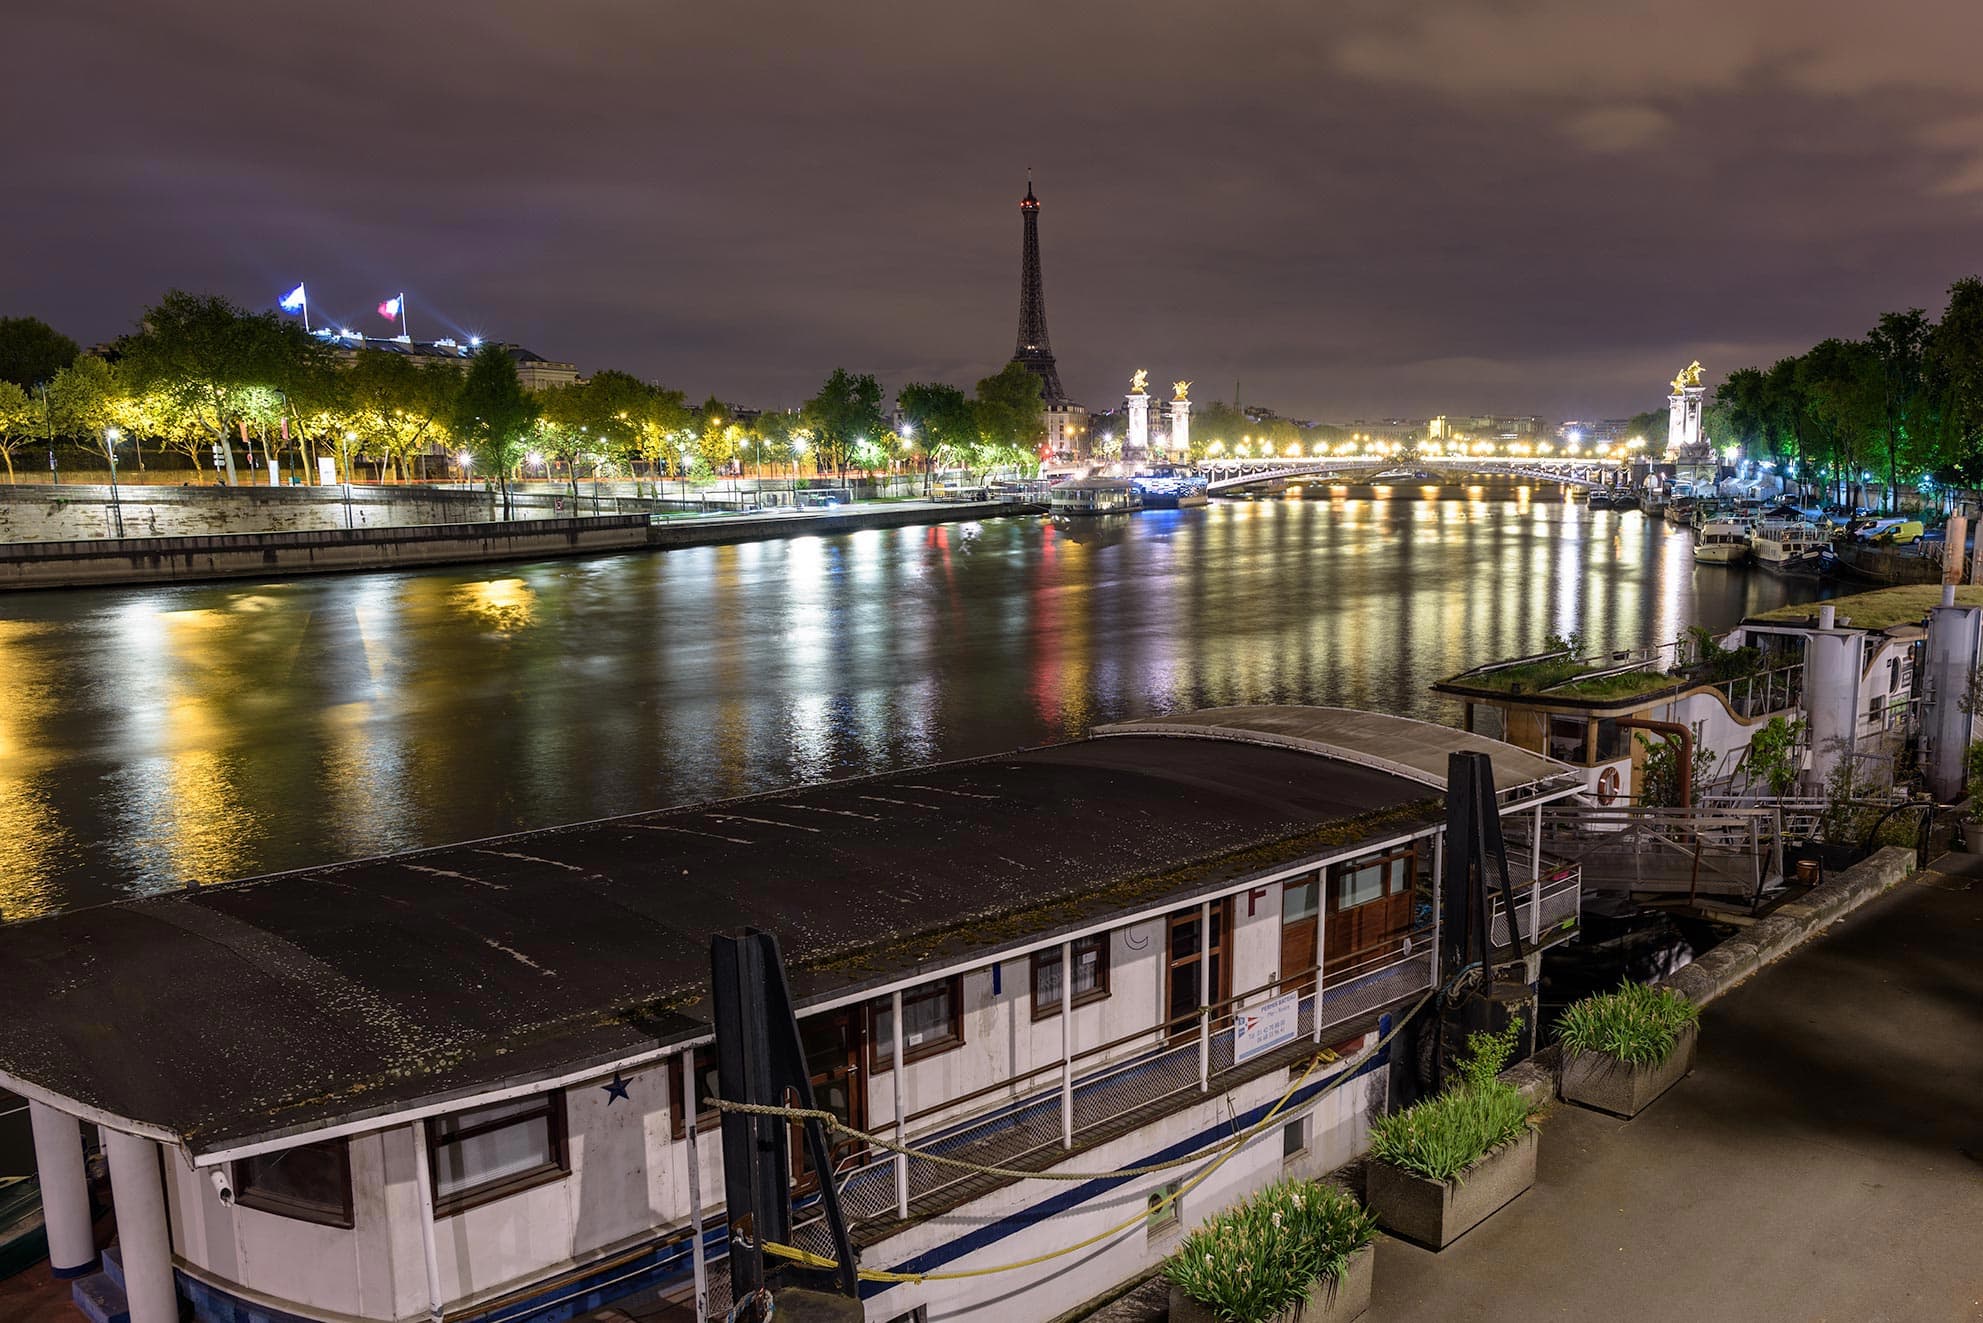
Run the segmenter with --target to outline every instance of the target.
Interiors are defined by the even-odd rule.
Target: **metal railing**
[[[1751,718],[1784,711],[1796,706],[1803,689],[1805,664],[1798,662],[1729,680],[1703,682],[1721,694],[1737,717]]]
[[[1542,808],[1543,841],[1546,852],[1581,864],[1584,885],[1599,889],[1733,897],[1754,905],[1769,882],[1782,875],[1782,822],[1774,806],[1667,808],[1560,804]]]
[[[1516,928],[1523,940],[1525,953],[1530,954],[1570,939],[1577,931],[1580,912],[1583,871],[1579,864],[1554,864],[1538,881],[1521,880],[1515,887]],[[1492,899],[1491,944],[1496,951],[1511,948],[1506,901],[1496,893]],[[1509,851],[1510,872],[1517,868],[1518,851]]]
[[[1064,1093],[1058,1081],[1064,1065],[1058,1060],[904,1118],[907,1143],[947,1158],[1001,1167],[1046,1168],[1055,1156],[1116,1124],[1129,1113],[1179,1098],[1206,1096],[1285,1063],[1274,1053],[1243,1063],[1235,1062],[1234,1019],[1239,1010],[1301,987],[1296,1042],[1323,1043],[1330,1029],[1432,988],[1435,975],[1434,927],[1427,924],[1338,961],[1331,955],[1322,973],[1319,1015],[1312,968],[1224,999],[1191,1014],[1076,1053],[1068,1059],[1073,1085]],[[906,1163],[906,1192],[912,1209],[997,1179],[924,1158],[884,1151],[849,1154],[833,1172],[850,1227],[893,1217],[900,1213],[898,1163]],[[988,1111],[959,1113],[993,1094],[1003,1095]]]

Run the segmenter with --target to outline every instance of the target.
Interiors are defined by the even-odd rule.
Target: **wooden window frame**
[[[1378,855],[1348,860],[1330,866],[1337,885],[1335,903],[1325,908],[1326,913],[1345,913],[1401,895],[1410,893],[1416,884],[1417,866],[1415,845],[1409,844]],[[1347,894],[1345,885],[1351,873],[1378,865],[1385,865],[1384,888],[1380,894],[1355,905],[1344,905]],[[1405,863],[1401,884],[1390,866],[1401,862]]]
[[[300,1203],[256,1189],[249,1179],[250,1160],[237,1160],[229,1164],[231,1180],[235,1191],[233,1201],[237,1206],[297,1221],[347,1230],[355,1228],[355,1209],[348,1139],[316,1141],[299,1147],[336,1146],[340,1160],[342,1210],[332,1211],[316,1205]]]
[[[910,1064],[962,1047],[965,1041],[963,1030],[963,975],[959,973],[902,990],[902,997],[905,1014],[911,1000],[931,989],[947,987],[950,997],[949,1032],[942,1038],[912,1046],[904,1042],[904,1064]],[[882,1036],[875,1027],[879,1013],[892,1010],[892,996],[868,1002],[863,1028],[868,1041],[866,1057],[870,1077],[892,1070],[893,1035]]]
[[[1072,994],[1070,1005],[1078,1007],[1107,999],[1111,994],[1111,934],[1106,932],[1074,940],[1070,945],[1072,954],[1077,957],[1085,945],[1100,950],[1097,987]],[[1033,952],[1029,961],[1029,985],[1032,1003],[1031,1018],[1038,1021],[1059,1016],[1062,1004],[1058,996],[1043,1005],[1040,993],[1040,979],[1048,957],[1058,964],[1060,946]]]
[[[532,1114],[521,1114],[472,1126],[444,1140],[437,1136],[438,1124],[447,1120],[446,1116],[430,1118],[424,1123],[430,1182],[434,1193],[434,1214],[436,1219],[457,1214],[570,1176],[567,1105],[564,1090],[556,1089],[535,1096],[544,1100],[551,1159],[546,1163],[445,1197],[441,1195],[437,1153],[445,1144],[470,1139],[532,1119]]]

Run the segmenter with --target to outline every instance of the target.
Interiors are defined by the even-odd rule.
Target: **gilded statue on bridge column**
[[[1673,393],[1679,394],[1689,387],[1701,387],[1704,370],[1700,362],[1696,360],[1682,370],[1671,383]]]

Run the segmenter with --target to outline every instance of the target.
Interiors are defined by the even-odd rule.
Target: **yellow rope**
[[[968,1279],[1027,1268],[1075,1253],[1126,1232],[1167,1207],[1204,1182],[1239,1151],[1266,1129],[1326,1059],[1335,1060],[1335,1054],[1326,1050],[1311,1058],[1306,1068],[1260,1120],[1222,1147],[1204,1170],[1126,1220],[1075,1243],[1016,1262],[949,1272],[919,1273],[857,1268],[858,1280],[895,1284]],[[1434,993],[1427,993],[1408,1013],[1396,1019],[1391,1030],[1351,1060],[1350,1066],[1327,1083],[1324,1092],[1356,1074],[1355,1070],[1395,1037]],[[790,1245],[767,1241],[761,1247],[764,1253],[815,1269],[837,1272],[838,1261]],[[793,1115],[800,1119],[822,1119],[814,1109],[789,1109],[709,1100],[713,1104],[724,1109],[757,1114]],[[1208,1155],[1201,1152],[1181,1161],[1080,1177],[1089,1180],[1131,1176],[1165,1169]],[[1016,1177],[1032,1179],[1056,1178],[1057,1173],[1013,1172]]]

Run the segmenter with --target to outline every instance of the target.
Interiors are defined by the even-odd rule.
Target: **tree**
[[[1929,334],[1924,350],[1924,373],[1936,423],[1937,473],[1942,479],[1970,486],[1983,484],[1983,280],[1971,277],[1953,283],[1942,318]]]
[[[931,481],[935,466],[940,462],[948,466],[962,466],[967,462],[977,438],[976,422],[970,400],[956,387],[940,383],[912,383],[898,391],[897,404],[907,426],[908,452],[924,469],[926,486]]]
[[[117,425],[119,404],[124,392],[117,370],[103,359],[92,356],[79,356],[50,382],[47,389],[48,411],[53,432],[68,437],[84,450],[109,462],[112,444],[108,434]]]
[[[0,317],[0,381],[10,382],[24,390],[31,390],[47,383],[78,357],[78,344],[38,319],[31,317]]]
[[[1040,379],[1022,364],[1016,361],[1007,364],[999,373],[978,382],[972,406],[976,429],[982,445],[987,446],[997,462],[1012,462],[1013,455],[1022,454],[1028,459],[1036,460],[1036,450],[1044,429],[1044,408]]]
[[[13,458],[15,453],[37,438],[41,414],[37,404],[20,385],[10,379],[0,378],[0,459],[4,459],[8,484],[16,482]]]
[[[410,476],[413,458],[433,442],[445,439],[447,418],[464,375],[448,362],[420,365],[399,354],[366,347],[342,373],[341,392],[335,382],[324,382],[322,393],[334,410],[341,407],[353,429],[371,443],[373,450],[397,463],[401,478]]]
[[[454,434],[464,442],[487,479],[496,481],[501,489],[504,519],[512,517],[508,477],[521,459],[539,408],[521,383],[514,361],[502,347],[486,344],[476,352],[453,403],[451,426]]]
[[[804,404],[803,415],[817,464],[822,471],[831,469],[844,478],[856,443],[881,434],[887,427],[881,409],[882,391],[875,377],[867,374],[855,375],[836,367],[817,394]]]
[[[1924,356],[1931,328],[1922,309],[1914,308],[1904,312],[1883,314],[1865,342],[1878,363],[1882,410],[1882,431],[1888,462],[1888,509],[1898,509],[1900,464],[1903,446],[1910,446],[1925,390]]]
[[[256,386],[286,395],[304,385],[304,374],[329,360],[329,352],[319,341],[271,313],[251,314],[220,298],[172,290],[142,315],[139,331],[118,343],[134,390],[161,392],[231,454],[230,428],[245,417],[252,400],[244,393]]]

